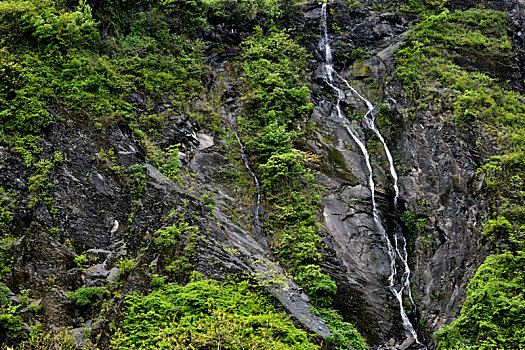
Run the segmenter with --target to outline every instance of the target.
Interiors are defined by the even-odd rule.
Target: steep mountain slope
[[[268,1],[127,1],[104,2],[6,1],[0,2],[0,123],[0,305],[0,344],[25,348],[116,348],[347,349],[523,348],[523,252],[525,228],[523,180],[524,161],[523,54],[523,10],[521,2],[487,1],[482,5],[451,1],[335,1],[327,4]]]

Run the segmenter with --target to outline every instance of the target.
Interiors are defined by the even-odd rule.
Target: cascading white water
[[[401,232],[396,232],[394,236],[395,248],[390,241],[379,216],[375,196],[375,185],[373,177],[373,173],[369,154],[364,143],[350,126],[349,121],[341,110],[340,103],[345,97],[344,92],[334,84],[333,73],[346,85],[349,90],[367,105],[367,111],[363,118],[367,127],[372,130],[382,143],[389,162],[391,175],[394,181],[394,188],[395,194],[394,203],[396,210],[399,196],[398,177],[394,167],[393,157],[384,139],[379,131],[375,126],[375,117],[373,113],[374,108],[371,102],[365,98],[342,77],[334,71],[332,53],[328,36],[327,15],[327,4],[323,3],[321,10],[321,33],[319,45],[319,50],[324,53],[324,64],[323,69],[327,85],[337,92],[336,112],[339,119],[350,135],[359,147],[364,157],[367,168],[369,173],[368,180],[373,206],[373,216],[375,224],[381,236],[385,240],[390,261],[391,272],[389,276],[389,288],[398,300],[403,327],[409,336],[414,337],[418,343],[417,336],[414,328],[409,319],[403,306],[403,290],[407,290],[412,306],[414,306],[410,288],[410,271],[407,260],[408,256],[406,248],[406,241]],[[398,290],[395,285],[395,279],[397,275],[396,260],[396,254],[402,262],[404,270],[401,279],[401,288]]]
[[[358,92],[344,79],[339,75],[337,75],[353,93],[357,95],[360,99],[366,103],[368,110],[364,117],[364,121],[368,128],[372,130],[378,138],[382,144],[389,163],[390,173],[394,181],[393,186],[395,195],[394,198],[394,207],[396,211],[398,208],[398,199],[399,195],[398,178],[394,165],[393,158],[384,138],[376,127],[375,124],[375,116],[371,112],[373,109],[371,102],[366,99]],[[408,263],[408,254],[406,248],[406,241],[400,229],[397,229],[394,235],[394,244],[395,250],[404,267],[403,275],[401,277],[401,289],[397,292],[395,292],[397,299],[402,302],[401,298],[404,290],[406,289],[408,294],[409,299],[413,308],[415,307],[415,303],[413,299],[410,287],[410,269]],[[417,341],[417,339],[414,331],[414,335]],[[401,249],[400,251],[399,245],[401,245]],[[402,308],[402,313],[405,311]]]

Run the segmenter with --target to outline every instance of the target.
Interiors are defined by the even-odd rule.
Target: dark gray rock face
[[[400,187],[403,193],[407,208],[429,218],[425,227],[428,242],[420,241],[416,243],[413,255],[414,285],[421,304],[425,307],[421,316],[427,321],[428,329],[434,331],[438,329],[446,322],[450,322],[456,315],[463,300],[466,286],[473,271],[482,260],[484,251],[481,233],[482,214],[486,209],[482,198],[476,190],[478,185],[474,175],[476,170],[481,164],[475,162],[476,157],[469,152],[474,152],[472,140],[465,139],[464,135],[448,122],[431,115],[422,115],[409,125],[402,121],[402,129],[405,128],[396,139],[396,148],[403,157],[401,164],[406,167],[406,174],[400,178]]]

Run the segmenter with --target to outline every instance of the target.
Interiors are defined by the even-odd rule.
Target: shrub
[[[0,187],[0,232],[13,220],[14,216],[14,211],[16,208],[16,192],[11,190],[6,190],[2,187]]]
[[[276,312],[267,299],[250,288],[247,282],[232,282],[220,283],[216,281],[203,279],[200,274],[194,272],[192,281],[183,287],[173,284],[163,286],[147,295],[136,293],[126,298],[126,314],[120,329],[116,333],[111,343],[112,349],[177,349],[200,348],[295,349],[319,349],[309,341],[306,333],[295,328],[290,320],[282,314]]]
[[[74,259],[75,262],[80,269],[83,269],[87,267],[89,263],[89,261],[86,255],[84,254],[83,254],[76,256]]]
[[[93,19],[91,13],[91,8],[86,2],[86,0],[80,0],[77,9],[72,12],[60,11],[53,6],[49,5],[53,3],[45,0],[41,7],[40,11],[28,12],[23,18],[27,23],[25,29],[31,31],[32,36],[37,38],[38,43],[45,44],[50,48],[56,47],[61,48],[73,45],[91,45],[99,40],[99,33],[97,29],[97,24]]]
[[[103,289],[98,287],[83,287],[73,292],[68,292],[67,295],[68,300],[74,304],[80,307],[85,307],[89,308],[94,307],[98,305],[100,297],[103,293]]]
[[[165,227],[156,231],[155,234],[155,242],[157,246],[162,247],[168,247],[177,243],[180,237],[189,234],[197,234],[199,231],[198,227],[194,226],[190,226],[190,224],[186,222],[181,218],[178,224]]]
[[[475,349],[521,349],[525,341],[525,282],[523,278],[523,271],[525,271],[525,252],[521,251],[514,253],[507,251],[502,254],[489,256],[486,260],[478,269],[468,287],[466,299],[461,309],[460,316],[449,325],[445,325],[440,331],[434,334],[439,350],[464,348]]]
[[[119,270],[119,277],[123,277],[129,275],[131,271],[135,268],[136,262],[136,260],[131,258],[120,259],[116,264],[116,266]]]
[[[321,307],[326,307],[330,305],[332,301],[331,297],[336,293],[337,287],[334,281],[327,275],[322,273],[318,265],[306,265],[304,266],[299,266],[295,275],[295,279],[299,285],[300,285],[304,288],[305,292],[313,298],[314,305]]]
[[[351,348],[357,350],[367,350],[368,348],[366,344],[357,330],[352,324],[343,320],[342,316],[338,314],[336,310],[324,308],[311,309],[314,314],[323,318],[326,322],[328,327],[333,334],[327,340],[335,344],[336,348],[341,350]]]
[[[11,293],[10,289],[4,284],[5,283],[0,282],[0,306],[7,304],[9,301],[9,297]]]
[[[73,350],[77,349],[77,344],[68,331],[44,331],[40,325],[38,325],[33,327],[29,337],[18,345],[16,349],[21,350],[47,350],[52,349],[69,350]]]
[[[19,307],[11,305],[11,302],[0,306],[0,341],[20,339],[24,335],[25,331],[22,324],[22,320],[21,316],[14,314]]]

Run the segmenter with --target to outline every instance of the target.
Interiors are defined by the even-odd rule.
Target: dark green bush
[[[335,345],[336,349],[341,350],[348,349],[350,347],[356,350],[364,350],[369,349],[357,330],[351,323],[344,321],[342,317],[338,314],[336,310],[324,308],[311,309],[313,313],[323,318],[326,322],[332,334],[327,340]]]
[[[327,307],[331,305],[332,301],[332,296],[337,292],[337,287],[334,281],[327,275],[322,273],[318,265],[302,265],[297,268],[295,276],[295,280],[303,287],[306,293],[312,297],[314,305],[321,307]]]
[[[0,345],[7,340],[17,340],[22,338],[25,332],[25,330],[22,324],[22,320],[21,316],[15,314],[19,306],[14,306],[9,302],[0,306]]]
[[[7,304],[9,301],[9,297],[11,293],[10,289],[4,284],[5,283],[0,282],[0,306],[3,305]]]

